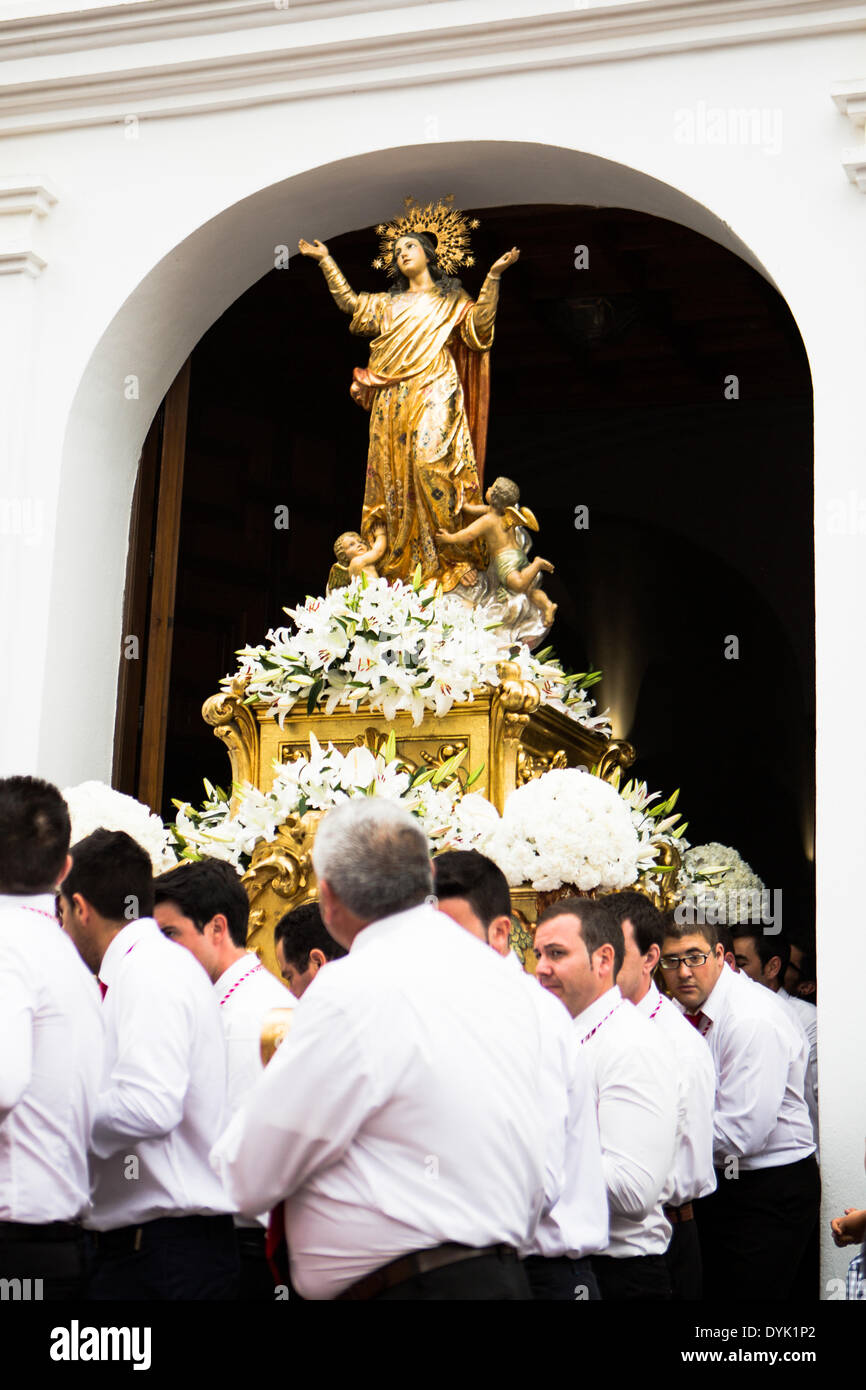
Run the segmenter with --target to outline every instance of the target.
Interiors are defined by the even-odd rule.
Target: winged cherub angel
[[[537,581],[541,572],[554,572],[554,564],[538,556],[530,562],[515,530],[521,525],[538,532],[537,519],[530,510],[519,506],[520,494],[517,484],[508,478],[498,477],[485,493],[486,507],[465,504],[462,510],[463,515],[476,517],[468,525],[455,532],[436,531],[436,540],[444,544],[463,544],[477,539],[486,542],[500,582],[498,597],[508,597],[508,592],[525,593],[540,610],[546,627],[552,624],[557,607],[543,591]]]

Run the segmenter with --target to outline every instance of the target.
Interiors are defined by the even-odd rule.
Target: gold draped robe
[[[372,338],[368,368],[356,368],[350,394],[370,413],[370,437],[361,533],[369,543],[378,527],[385,525],[388,550],[378,569],[386,579],[410,581],[419,563],[423,579],[438,578],[447,592],[471,569],[485,569],[487,558],[482,543],[439,548],[434,532],[458,529],[463,505],[482,503],[477,458],[483,459],[489,379],[487,353],[492,344],[499,280],[488,276],[476,303],[463,289],[450,292],[354,293],[330,256],[320,263],[336,303],[352,316],[350,332]],[[469,415],[475,423],[476,452]]]

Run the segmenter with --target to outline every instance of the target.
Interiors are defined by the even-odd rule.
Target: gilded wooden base
[[[259,708],[244,705],[245,681],[236,678],[230,690],[211,697],[203,706],[204,717],[227,747],[234,784],[249,782],[265,792],[272,787],[275,767],[308,751],[311,732],[324,746],[331,742],[343,753],[356,744],[377,751],[392,729],[395,733],[397,754],[410,767],[439,766],[465,746],[468,751],[457,774],[463,782],[480,767],[482,772],[471,789],[487,797],[501,812],[509,792],[552,768],[585,766],[608,778],[617,767],[627,768],[634,761],[634,750],[629,743],[604,738],[542,702],[536,685],[521,679],[518,667],[505,662],[499,667],[500,687],[479,694],[473,702],[454,705],[442,719],[429,712],[417,727],[408,714],[399,714],[390,722],[368,709],[306,712],[298,705],[280,727],[275,718]],[[278,975],[273,945],[273,929],[283,913],[317,895],[310,851],[322,812],[311,812],[284,823],[273,842],[258,844],[244,881],[251,903],[248,943],[269,970]],[[535,890],[523,887],[512,892],[515,909],[514,947],[527,969],[535,970],[530,941],[536,918]]]

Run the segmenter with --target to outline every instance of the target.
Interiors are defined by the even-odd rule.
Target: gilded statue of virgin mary
[[[418,565],[423,579],[438,578],[446,591],[473,581],[488,562],[481,542],[453,545],[436,542],[436,532],[454,530],[464,506],[482,504],[479,473],[483,465],[489,393],[489,361],[501,273],[520,256],[515,247],[493,264],[475,302],[452,272],[474,261],[467,253],[469,224],[447,203],[421,207],[406,199],[407,214],[379,228],[382,253],[373,264],[387,269],[394,282],[389,292],[354,292],[322,242],[299,241],[300,252],[318,261],[337,305],[351,316],[350,332],[372,338],[368,367],[355,368],[351,394],[370,414],[370,435],[361,534],[370,547],[384,527],[387,545],[377,571],[388,580],[410,581]]]

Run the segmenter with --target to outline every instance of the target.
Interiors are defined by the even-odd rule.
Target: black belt
[[[0,1242],[57,1242],[77,1240],[83,1236],[83,1228],[77,1223],[55,1221],[43,1224],[35,1224],[12,1222],[0,1222]]]
[[[663,1211],[665,1216],[672,1225],[680,1224],[694,1219],[694,1210],[692,1201],[689,1201],[679,1206],[663,1205]]]
[[[98,1251],[105,1253],[134,1253],[140,1251],[145,1236],[201,1235],[216,1234],[223,1228],[227,1234],[233,1229],[232,1217],[228,1215],[189,1215],[174,1217],[156,1218],[136,1226],[129,1226],[103,1231],[89,1232],[95,1239]]]
[[[415,1276],[443,1267],[472,1259],[497,1254],[500,1258],[518,1260],[518,1253],[513,1247],[502,1244],[479,1248],[452,1243],[448,1243],[404,1256],[375,1270],[336,1296],[338,1300],[369,1300],[388,1289],[406,1281]]]

